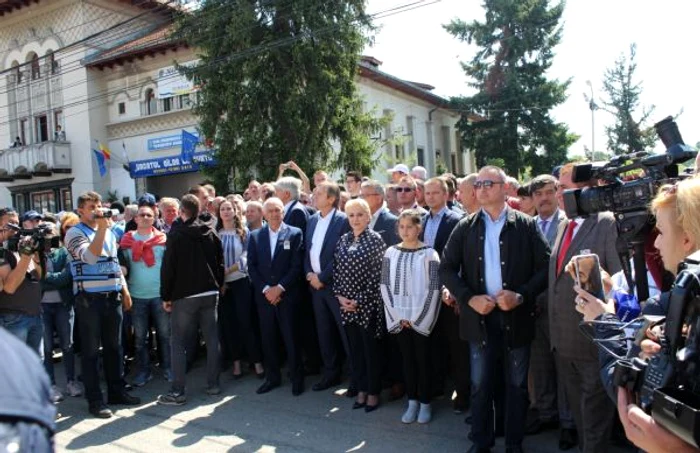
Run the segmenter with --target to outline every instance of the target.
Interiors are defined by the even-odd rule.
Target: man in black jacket
[[[464,219],[456,226],[445,247],[440,268],[441,281],[455,298],[460,308],[460,337],[469,342],[471,363],[472,435],[474,444],[470,452],[489,452],[494,443],[493,413],[492,408],[494,392],[502,390],[493,388],[495,364],[501,357],[506,382],[505,395],[506,401],[505,430],[506,452],[521,453],[528,399],[527,381],[530,347],[534,334],[534,319],[535,298],[546,287],[549,246],[532,218],[507,207],[505,190],[506,174],[497,167],[487,166],[480,171],[475,186],[481,210]]]
[[[161,270],[161,296],[165,310],[171,313],[171,335],[173,382],[170,392],[158,397],[158,404],[179,405],[186,403],[185,388],[186,354],[193,343],[192,339],[196,334],[198,325],[201,329],[207,346],[207,394],[214,395],[221,393],[218,385],[219,365],[219,345],[217,329],[216,310],[219,293],[224,281],[224,270],[223,251],[221,241],[209,224],[198,218],[200,205],[196,196],[189,194],[182,198],[180,210],[181,223],[174,224],[166,243],[166,249]]]

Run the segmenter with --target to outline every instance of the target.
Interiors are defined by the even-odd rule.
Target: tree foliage
[[[641,106],[640,99],[642,91],[641,82],[636,82],[634,76],[637,66],[635,59],[636,55],[636,45],[631,43],[628,57],[623,54],[615,62],[613,67],[606,70],[603,83],[603,87],[607,97],[603,102],[605,110],[616,116],[613,126],[606,126],[605,130],[608,140],[608,148],[616,155],[649,149],[653,148],[657,138],[654,128],[645,124],[654,110],[654,106],[647,107]]]
[[[200,88],[194,111],[200,121],[200,132],[213,140],[218,164],[210,173],[220,186],[228,184],[233,176],[240,183],[254,175],[267,181],[275,177],[279,163],[294,160],[308,174],[319,168],[371,171],[375,147],[370,138],[382,125],[370,112],[363,112],[363,103],[356,92],[355,81],[360,54],[373,29],[363,0],[204,0],[198,9],[179,18],[176,34],[198,51],[200,60],[193,68],[180,67]],[[340,145],[340,152],[332,152],[333,141]]]
[[[578,139],[564,124],[555,122],[550,115],[550,110],[565,101],[569,81],[549,80],[546,73],[551,66],[554,55],[553,49],[561,40],[561,28],[559,24],[564,8],[564,2],[550,7],[549,0],[484,0],[485,20],[481,22],[475,20],[469,23],[456,18],[444,28],[456,38],[479,47],[471,61],[461,63],[470,80],[469,86],[477,90],[475,95],[453,99],[453,106],[463,112],[462,120],[458,124],[464,145],[475,150],[477,165],[482,166],[490,159],[503,159],[509,174],[517,177],[527,166],[535,174],[551,171],[554,166],[565,161],[568,147]]]

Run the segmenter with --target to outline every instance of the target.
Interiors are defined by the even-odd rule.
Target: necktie
[[[557,258],[557,276],[561,273],[563,262],[567,252],[571,244],[573,236],[577,223],[574,219],[569,224],[566,231],[564,240],[560,248],[559,254]]]
[[[546,236],[547,232],[547,226],[549,222],[548,220],[541,220],[540,223],[540,229],[542,233],[542,234]]]

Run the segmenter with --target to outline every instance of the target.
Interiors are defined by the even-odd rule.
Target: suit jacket
[[[303,235],[299,228],[283,224],[278,236],[273,260],[271,256],[269,234],[269,226],[267,225],[251,233],[248,246],[248,272],[257,296],[259,296],[266,285],[273,286],[279,284],[286,288],[283,297],[295,295],[301,286],[303,265]],[[285,247],[286,243],[290,247]]]
[[[302,233],[305,233],[308,221],[309,216],[309,212],[303,204],[297,200],[295,200],[287,211],[284,216],[283,221],[286,225],[295,227],[301,229]]]
[[[566,220],[566,216],[564,214],[561,210],[557,209],[553,217],[546,233],[545,237],[547,241],[550,246],[550,248],[554,246],[554,243],[557,236],[558,228],[559,224],[564,220]],[[541,218],[538,214],[535,219],[539,227]]]
[[[319,276],[320,281],[327,287],[332,286],[334,252],[337,244],[341,236],[351,230],[346,215],[342,212],[336,209],[333,214],[324,238],[320,256],[321,272]],[[320,213],[317,213],[309,219],[305,236],[304,273],[314,272],[311,265],[310,252],[313,245],[313,238],[316,227],[320,218]]]
[[[489,329],[499,328],[507,347],[514,348],[528,345],[534,337],[535,325],[534,320],[535,297],[544,290],[547,280],[547,265],[549,261],[550,249],[532,217],[508,207],[504,226],[500,235],[501,264],[503,288],[521,294],[524,302],[511,311],[503,312],[497,308],[485,316],[480,315],[467,304],[474,295],[486,294],[484,254],[485,238],[485,224],[481,211],[460,220],[447,241],[440,266],[440,280],[455,297],[460,306],[460,336],[463,340],[485,344],[489,335]]]
[[[386,209],[382,209],[374,226],[373,231],[378,232],[388,247],[398,244],[401,241],[398,235],[397,226],[398,217],[392,214]]]
[[[570,220],[566,219],[559,224],[558,232],[549,263],[548,294],[548,307],[551,343],[552,348],[562,357],[594,361],[598,360],[597,347],[578,329],[583,316],[575,310],[574,279],[566,272],[557,275],[557,259]],[[606,212],[590,216],[581,224],[564,257],[563,267],[574,257],[584,252],[598,254],[602,268],[612,275],[621,269],[619,257],[616,251],[617,227],[612,213]]]
[[[440,221],[434,243],[432,248],[441,256],[448,239],[453,230],[462,218],[462,215],[448,208]],[[419,239],[424,242],[425,230],[428,218],[430,214],[427,215],[421,220],[422,228]]]

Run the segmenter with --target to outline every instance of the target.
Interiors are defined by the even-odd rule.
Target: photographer
[[[661,255],[665,268],[675,275],[684,259],[700,248],[700,218],[697,214],[700,210],[700,178],[695,178],[682,181],[674,185],[662,187],[653,202],[651,208],[656,217],[656,227],[659,233],[655,245]],[[635,403],[627,390],[619,388],[617,392],[618,412],[628,439],[640,448],[648,452],[694,452],[699,450],[687,444],[658,424]],[[578,288],[577,310],[584,315],[584,320],[616,321],[614,301],[604,302]],[[669,292],[642,302],[642,315],[666,315],[669,310]],[[610,354],[601,353],[601,374],[604,384],[610,395],[614,395],[613,373],[615,368],[616,360]],[[647,357],[660,351],[660,346],[654,341],[647,339],[641,343],[641,353]],[[622,341],[613,348],[617,355],[625,355],[626,345]],[[609,336],[609,330],[598,326],[595,333],[598,338]]]
[[[42,276],[42,261],[37,249],[36,239],[30,236],[24,236],[15,242],[16,248],[12,251],[8,248],[0,248],[0,324],[26,344],[41,356],[41,343],[43,335],[43,323],[41,315],[41,289],[40,280]],[[18,225],[5,223],[0,231],[0,239],[3,243],[13,237]]]
[[[109,418],[113,414],[104,403],[99,383],[98,360],[99,348],[102,344],[103,363],[108,390],[108,404],[137,405],[141,400],[126,393],[121,378],[121,351],[120,336],[123,313],[131,308],[131,299],[117,259],[117,241],[110,227],[111,212],[102,208],[100,194],[91,191],[83,194],[78,199],[78,214],[81,222],[66,232],[65,243],[72,260],[70,264],[73,281],[73,290],[76,297],[76,310],[79,321],[79,328],[82,345],[82,374],[90,413],[99,418]]]

